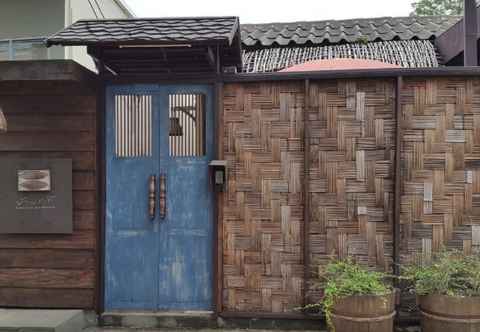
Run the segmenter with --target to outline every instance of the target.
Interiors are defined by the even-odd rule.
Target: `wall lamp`
[[[0,108],[0,133],[5,132],[7,132],[7,121],[4,114],[2,110],[2,108]]]

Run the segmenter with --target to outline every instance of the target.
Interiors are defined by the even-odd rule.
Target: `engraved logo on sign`
[[[23,192],[37,192],[50,191],[51,187],[50,170],[19,170],[17,174],[18,174],[18,191]]]
[[[56,195],[46,195],[46,196],[39,198],[26,197],[26,196],[18,198],[16,201],[16,210],[24,210],[47,209],[52,209],[56,208],[55,203]]]

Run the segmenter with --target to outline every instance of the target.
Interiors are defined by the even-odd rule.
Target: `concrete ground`
[[[244,329],[201,329],[197,330],[187,329],[142,329],[103,328],[89,328],[83,331],[86,332],[194,332],[192,331],[199,332],[274,332],[272,331],[279,332],[325,332],[327,331],[319,330],[312,331],[306,330],[299,331],[293,330],[268,330],[252,329],[248,330]],[[404,328],[396,327],[394,332],[420,332],[421,330],[419,326],[414,326],[412,327],[402,327]]]
[[[235,321],[218,318],[212,322],[209,315],[193,317],[184,313],[177,313],[173,316],[165,314],[151,314],[143,313],[115,314],[111,313],[102,315],[100,323],[112,326],[128,326],[126,327],[95,327],[99,322],[96,315],[92,312],[85,312],[78,310],[32,310],[10,309],[0,309],[0,332],[135,332],[268,332],[326,332],[326,327],[317,320],[284,323],[276,320],[250,319]],[[395,326],[395,332],[420,332],[419,326]]]
[[[11,309],[0,309],[0,332],[74,332],[81,332],[86,325],[84,314],[82,310],[33,310]]]
[[[241,329],[197,329],[199,330],[193,329],[139,329],[117,328],[100,328],[88,328],[83,331],[86,332],[194,332],[192,331],[199,332],[247,332],[245,331],[252,332],[297,332],[292,330],[267,330],[253,329],[249,330]],[[324,331],[317,330],[313,331],[303,330],[298,332],[322,332]]]
[[[197,329],[199,330],[193,329],[139,329],[117,328],[101,328],[97,327],[95,328],[88,328],[83,331],[86,332],[194,332],[192,331],[199,332],[274,332],[272,331],[279,332],[328,332],[324,330],[282,330],[272,329],[268,330],[262,329]],[[396,326],[394,329],[395,332],[421,332],[420,326],[412,326],[404,327]]]

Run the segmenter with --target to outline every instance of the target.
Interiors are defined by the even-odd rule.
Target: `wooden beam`
[[[219,75],[221,74],[221,60],[220,47],[221,46],[217,45],[216,50],[216,74]]]
[[[303,302],[303,306],[307,304],[307,289],[310,273],[310,248],[309,244],[310,222],[310,185],[310,131],[309,118],[310,106],[310,80],[306,79],[304,83],[304,109],[303,113],[304,129],[304,215],[303,213],[304,221],[303,243],[304,273]]]
[[[475,77],[480,76],[480,67],[439,67],[437,68],[399,68],[377,69],[338,70],[331,70],[308,72],[287,72],[259,73],[223,74],[222,79],[224,83],[243,82],[256,82],[279,81],[296,81],[308,79],[312,80],[335,79],[372,78],[395,78],[399,76],[406,77],[418,76],[429,77],[450,77],[454,76]]]
[[[396,147],[395,154],[395,161],[394,208],[393,233],[393,246],[394,274],[399,276],[400,272],[399,264],[400,252],[400,222],[401,200],[401,163],[402,131],[402,110],[401,97],[403,84],[403,80],[401,76],[398,76],[396,81],[395,96],[396,131],[396,139],[395,143]]]
[[[214,233],[216,241],[214,243],[215,279],[214,285],[215,303],[215,312],[218,314],[223,311],[223,240],[223,214],[225,194],[222,192],[216,192],[215,218],[216,224],[214,228]],[[216,82],[214,86],[215,88],[215,129],[215,136],[216,156],[218,160],[223,160],[224,156],[223,143],[224,123],[223,112],[223,82]]]
[[[208,47],[206,52],[205,56],[211,68],[214,69],[216,68],[216,58],[214,53],[211,47]]]
[[[476,0],[464,0],[464,29],[465,33],[464,38],[465,42],[464,57],[464,66],[478,66],[478,48],[477,44],[478,32],[477,11]]]
[[[96,168],[97,172],[96,181],[96,195],[97,199],[96,214],[96,238],[97,242],[96,259],[96,272],[95,307],[96,312],[99,314],[104,311],[104,305],[105,301],[104,297],[105,265],[105,243],[106,239],[105,235],[106,215],[106,136],[106,84],[102,77],[105,75],[105,68],[102,61],[99,64],[99,73],[102,79],[97,86],[96,124],[96,144],[95,148],[96,156]]]

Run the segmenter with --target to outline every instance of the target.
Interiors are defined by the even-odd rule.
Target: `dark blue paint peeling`
[[[213,303],[212,279],[213,275],[212,249],[213,237],[213,202],[208,169],[208,164],[214,154],[213,137],[213,121],[211,88],[207,86],[184,86],[130,85],[126,86],[112,86],[107,89],[107,197],[105,305],[107,310],[123,309],[162,310],[210,310]],[[114,155],[114,96],[120,94],[153,94],[153,158],[116,159]],[[206,155],[202,157],[170,157],[168,149],[168,95],[174,93],[202,93],[206,94]],[[164,220],[158,217],[158,194],[157,199],[157,215],[153,221],[149,219],[147,206],[148,176],[165,174],[167,181],[167,214]]]

